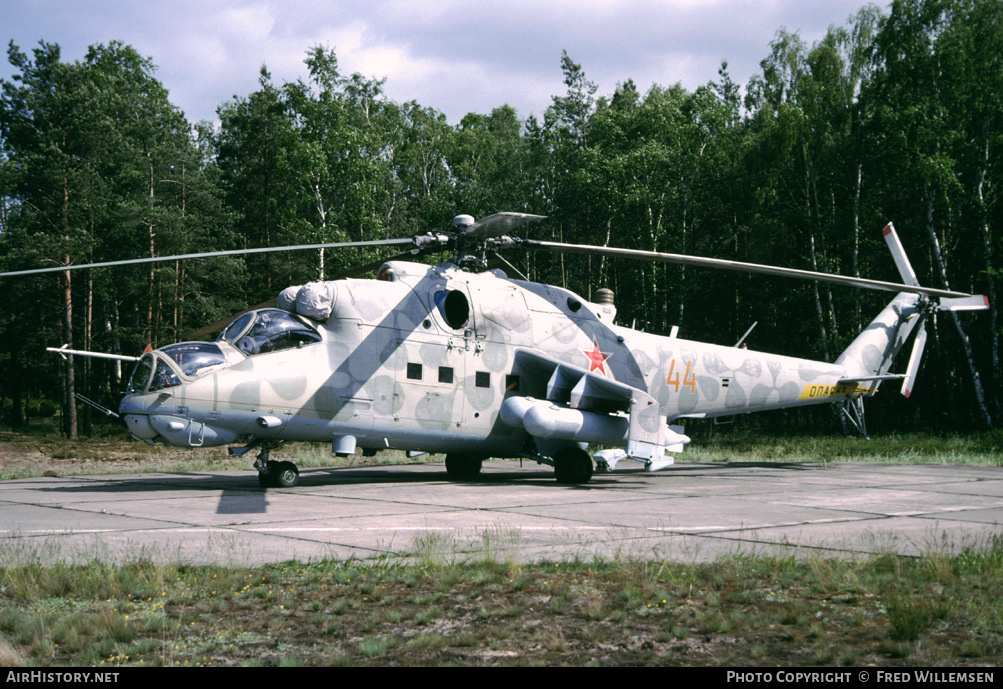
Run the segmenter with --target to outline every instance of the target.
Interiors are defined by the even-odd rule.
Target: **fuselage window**
[[[481,388],[486,388],[490,387],[490,373],[482,371],[477,371],[475,374],[475,386]]]
[[[406,374],[408,379],[418,380],[422,380],[422,364],[418,363],[414,363],[408,362],[407,367]]]
[[[453,383],[453,367],[439,367],[438,372],[438,382],[443,383]]]

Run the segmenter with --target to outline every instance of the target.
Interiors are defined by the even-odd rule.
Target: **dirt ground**
[[[225,462],[233,468],[249,468],[250,462],[229,458],[225,447],[199,450],[146,445],[127,437],[124,433],[101,436],[70,442],[44,427],[24,431],[0,430],[0,478],[4,479],[28,477],[137,472],[189,467],[193,463],[206,463]]]

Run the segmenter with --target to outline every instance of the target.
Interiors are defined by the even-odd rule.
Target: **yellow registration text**
[[[849,384],[841,385],[806,385],[798,399],[816,399],[832,397],[847,397],[857,395],[868,394],[874,392],[876,388],[872,388]]]

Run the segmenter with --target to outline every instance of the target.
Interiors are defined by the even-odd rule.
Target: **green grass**
[[[835,434],[799,435],[771,435],[731,428],[701,434],[677,458],[677,462],[810,463],[857,462],[953,464],[1003,466],[1003,431],[964,434],[896,433],[865,438]],[[104,435],[72,442],[64,440],[57,434],[54,420],[38,421],[27,429],[0,429],[0,480],[48,475],[78,475],[120,473],[180,472],[243,470],[250,469],[255,452],[242,458],[229,457],[226,448],[188,449],[146,445],[130,439],[119,427],[104,427]],[[423,455],[409,460],[402,451],[384,451],[373,457],[363,457],[360,453],[342,459],[331,454],[329,445],[322,443],[292,443],[274,451],[273,456],[294,462],[301,467],[408,464],[442,460],[442,455]],[[486,542],[485,549],[499,546]]]
[[[55,666],[400,665],[852,665],[963,666],[993,664],[1003,653],[1003,537],[953,557],[938,552],[915,559],[886,555],[853,561],[734,555],[704,564],[602,559],[523,564],[487,557],[459,564],[452,558],[430,560],[417,551],[406,560],[288,562],[256,568],[168,565],[139,561],[121,567],[95,563],[42,566],[19,552],[20,565],[0,568],[0,656],[1,665]]]
[[[250,470],[257,452],[253,451],[241,458],[230,457],[226,447],[204,448],[179,448],[145,444],[131,439],[124,430],[116,426],[102,428],[103,432],[90,438],[68,441],[60,436],[53,420],[42,420],[25,429],[0,428],[0,480],[59,475],[85,475]],[[342,458],[332,455],[328,443],[291,443],[273,452],[273,457],[295,462],[299,467],[322,467],[421,463],[428,460],[428,455],[410,459],[402,452],[388,450],[373,457],[364,457],[360,454]]]
[[[713,462],[787,462],[791,463],[864,462],[1003,466],[1003,430],[967,434],[894,433],[866,438],[833,434],[776,436],[730,431],[692,442],[681,456],[683,460]]]

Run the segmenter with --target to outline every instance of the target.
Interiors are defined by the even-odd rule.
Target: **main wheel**
[[[479,474],[482,467],[482,458],[468,455],[447,454],[445,461],[446,467],[448,477],[454,480],[474,480]]]
[[[586,451],[576,447],[572,447],[561,451],[554,457],[555,477],[558,483],[565,484],[583,484],[589,482],[593,474],[593,465],[591,457]]]
[[[272,471],[262,472],[259,471],[258,476],[258,482],[260,487],[264,488],[273,487],[274,485],[274,475]]]
[[[298,483],[299,474],[297,466],[291,462],[280,462],[272,468],[271,473],[276,487],[281,487],[290,488],[294,486]]]

